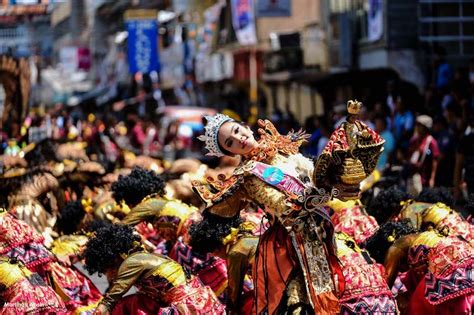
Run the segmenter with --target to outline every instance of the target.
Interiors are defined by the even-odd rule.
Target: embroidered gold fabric
[[[308,235],[311,231],[306,231],[304,238],[305,238],[304,243],[305,255],[307,260],[309,273],[311,284],[317,296],[318,295],[326,292],[330,292],[334,290],[334,285],[331,270],[329,266],[323,244],[318,235]]]
[[[139,281],[145,281],[149,278],[154,277],[165,279],[174,287],[181,285],[186,283],[186,276],[181,266],[172,260],[164,256],[141,252],[137,252],[126,258],[119,268],[117,275],[110,288],[105,295],[101,303],[106,306],[108,310],[112,310],[114,306],[123,295],[134,285]]]
[[[259,240],[257,237],[246,235],[242,235],[233,246],[228,249],[227,254],[227,263],[228,285],[228,293],[231,307],[240,307],[239,300],[242,293],[244,279],[248,271],[252,269],[251,267],[254,261],[255,255]]]

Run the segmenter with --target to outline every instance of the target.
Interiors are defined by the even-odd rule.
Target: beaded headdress
[[[205,147],[209,152],[205,155],[220,157],[225,155],[219,147],[218,140],[218,132],[220,128],[225,122],[234,121],[233,119],[226,115],[225,115],[219,113],[214,116],[205,116],[207,123],[205,127],[205,134],[197,138],[205,143]]]

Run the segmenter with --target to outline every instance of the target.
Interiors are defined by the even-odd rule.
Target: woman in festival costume
[[[303,133],[292,133],[286,136],[280,135],[270,121],[259,121],[260,128],[260,141],[255,139],[251,130],[221,113],[213,117],[209,116],[204,135],[199,138],[205,142],[210,155],[218,156],[231,155],[240,155],[243,161],[230,178],[220,176],[217,180],[209,179],[207,184],[193,183],[196,191],[207,204],[207,211],[218,216],[230,218],[238,214],[250,200],[262,207],[270,218],[271,226],[261,238],[255,261],[254,281],[256,285],[256,296],[254,312],[258,314],[265,312],[272,314],[286,311],[308,313],[336,313],[340,310],[337,296],[343,291],[344,279],[336,255],[331,221],[323,206],[332,196],[314,188],[314,167],[312,162],[299,154],[299,148],[306,138]],[[356,143],[358,135],[354,135]]]
[[[472,314],[474,302],[473,268],[474,264],[474,248],[467,241],[457,237],[443,236],[437,230],[433,230],[419,233],[411,224],[409,220],[403,220],[398,222],[388,222],[381,226],[377,233],[368,240],[367,249],[379,263],[384,263],[387,273],[388,284],[392,286],[399,273],[404,272],[400,278],[407,292],[409,302],[400,304],[408,314]]]
[[[360,200],[354,200],[342,201],[336,198],[326,203],[334,212],[331,217],[336,232],[341,232],[346,234],[355,240],[358,245],[363,244],[367,238],[373,235],[379,226],[375,218],[367,214]]]
[[[136,167],[129,176],[119,176],[119,180],[112,185],[112,191],[117,202],[123,201],[132,209],[121,222],[125,224],[136,225],[143,222],[153,224],[154,230],[149,231],[141,226],[137,229],[141,232],[145,231],[145,236],[150,236],[154,231],[162,239],[166,240],[167,248],[163,250],[173,259],[182,265],[193,274],[199,277],[204,284],[211,287],[217,295],[220,295],[225,287],[226,276],[225,261],[216,257],[209,255],[204,256],[196,255],[186,243],[188,226],[194,221],[200,218],[198,209],[176,200],[165,197],[165,183],[162,177],[151,171],[147,171]]]
[[[13,314],[67,314],[64,304],[60,298],[51,287],[47,286],[43,281],[40,276],[32,272],[19,261],[15,259],[0,255],[0,314],[4,315]]]
[[[361,249],[351,237],[344,233],[336,233],[337,254],[341,264],[346,285],[343,294],[340,298],[341,310],[341,314],[398,314],[398,310],[396,302],[390,289],[385,279],[385,271],[383,266],[375,262],[365,250]]]
[[[187,276],[182,266],[165,256],[144,252],[139,241],[141,237],[134,235],[131,227],[119,225],[112,225],[98,230],[95,235],[87,244],[84,254],[87,270],[92,273],[106,274],[111,286],[96,310],[96,314],[176,314],[224,314],[224,307],[219,302],[210,288],[203,286],[197,278]],[[138,287],[138,293],[123,299],[123,295],[133,286]]]
[[[259,240],[258,237],[254,236],[255,224],[248,222],[243,222],[239,215],[231,218],[224,218],[205,212],[201,221],[192,225],[190,229],[190,244],[193,250],[203,254],[207,253],[211,253],[226,260],[227,264],[227,274],[228,278],[227,293],[228,298],[227,305],[227,310],[232,314],[251,314],[252,310],[252,302],[254,294],[251,273]]]

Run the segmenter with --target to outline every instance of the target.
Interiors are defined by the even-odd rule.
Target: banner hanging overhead
[[[128,38],[127,42],[128,46],[128,54],[129,72],[133,74],[138,72],[143,73],[148,73],[154,71],[159,71],[159,60],[157,40],[158,32],[157,19],[156,10],[128,10],[125,15],[128,34]]]
[[[368,25],[368,40],[372,42],[376,41],[382,38],[384,30],[383,25],[383,15],[382,0],[369,0]]]
[[[238,42],[242,45],[253,45],[257,44],[257,37],[255,23],[254,0],[232,0],[231,2],[232,6],[231,6],[233,26],[235,31]]]

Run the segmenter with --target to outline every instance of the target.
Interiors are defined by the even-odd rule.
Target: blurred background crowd
[[[203,155],[202,146],[196,138],[203,132],[203,116],[223,112],[254,127],[259,118],[271,119],[282,133],[302,128],[312,135],[303,150],[307,156],[318,157],[331,133],[345,119],[347,99],[356,99],[363,102],[362,120],[381,134],[386,141],[384,151],[377,168],[381,175],[378,185],[399,184],[416,193],[424,186],[450,186],[458,200],[466,200],[469,192],[473,192],[473,155],[474,61],[472,33],[473,3],[469,1],[377,1],[357,0],[230,1],[222,0],[190,1],[166,0],[144,1],[55,1],[39,0],[35,1],[2,1],[0,9],[1,70],[0,109],[2,116],[1,153],[15,154],[27,144],[49,138],[59,141],[85,141],[90,154],[99,161],[114,163],[120,159],[121,149],[170,161],[185,157],[197,158],[214,166],[218,162]]]

